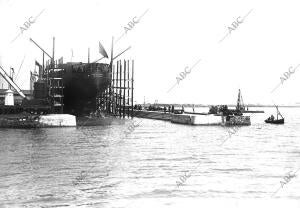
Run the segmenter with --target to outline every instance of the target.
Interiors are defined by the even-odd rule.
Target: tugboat
[[[276,124],[284,124],[284,118],[279,111],[278,106],[275,105],[275,106],[277,110],[277,115],[276,120],[272,114],[268,119],[267,120],[266,118],[265,123]],[[279,120],[278,118],[278,114],[281,118]]]

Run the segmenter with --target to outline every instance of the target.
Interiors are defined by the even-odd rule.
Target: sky
[[[122,36],[115,46],[115,54],[131,46],[130,50],[119,58],[135,60],[135,101],[139,103],[147,102],[172,103],[219,104],[231,104],[237,101],[238,88],[242,91],[244,102],[254,104],[284,104],[288,105],[300,103],[299,91],[300,67],[296,68],[300,62],[299,50],[300,42],[300,31],[298,25],[300,14],[298,10],[300,1],[263,1],[254,0],[244,1],[230,0],[226,1],[216,0],[207,1],[191,0],[166,1],[158,0],[145,1],[129,0],[125,1],[117,0],[104,1],[100,0],[25,0],[0,0],[0,14],[1,28],[0,39],[0,63],[8,71],[11,66],[18,72],[23,59],[23,63],[16,81],[21,89],[29,89],[29,72],[35,69],[35,60],[42,63],[42,52],[28,39],[31,38],[43,47],[48,53],[52,54],[52,39],[55,35],[56,43],[55,58],[64,57],[64,62],[73,61],[87,62],[88,47],[91,51],[91,61],[102,57],[98,52],[99,40],[110,55],[111,40],[113,36],[115,40]],[[36,21],[15,40],[11,41],[21,32],[21,28],[28,19]],[[134,18],[139,20],[132,28],[125,33],[125,29]],[[177,83],[179,74],[187,70],[186,77]],[[290,70],[291,72],[288,78],[281,83],[281,77]],[[41,12],[40,16],[34,19]]]

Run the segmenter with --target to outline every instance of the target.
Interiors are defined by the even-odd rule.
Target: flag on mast
[[[99,40],[99,53],[106,58],[108,58],[107,52],[106,52],[104,48],[100,42]]]

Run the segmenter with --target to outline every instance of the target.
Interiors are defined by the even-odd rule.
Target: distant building
[[[0,77],[0,89],[8,89],[9,87],[9,86],[6,80],[1,76]]]
[[[8,89],[8,84],[4,78],[0,75],[0,89]],[[0,65],[2,65],[1,55],[0,58]]]
[[[22,103],[23,98],[14,90],[13,89],[14,100],[14,104],[17,105]],[[6,91],[9,89],[7,88],[5,89],[0,89],[0,105],[4,105],[5,101],[5,97]],[[32,98],[32,91],[28,90],[22,90],[22,91],[25,95],[25,96],[30,98],[31,96]]]

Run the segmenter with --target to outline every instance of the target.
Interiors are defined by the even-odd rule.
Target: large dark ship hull
[[[87,64],[81,63],[68,63],[58,65],[57,69],[53,70],[49,70],[48,79],[55,77],[62,79],[63,85],[63,113],[72,114],[78,116],[87,115],[91,113],[96,111],[97,105],[96,101],[97,96],[101,94],[109,85],[111,82],[111,72],[108,64],[96,63]]]

